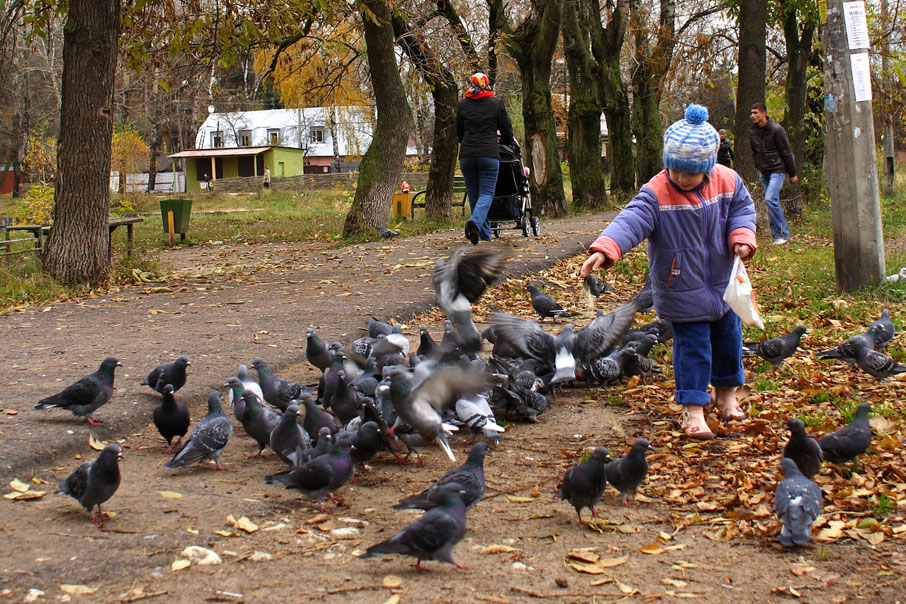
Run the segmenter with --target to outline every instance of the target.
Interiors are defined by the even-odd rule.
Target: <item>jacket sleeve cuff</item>
[[[731,232],[728,239],[730,251],[737,244],[749,245],[751,252],[748,256],[740,258],[744,261],[749,260],[754,254],[757,248],[757,243],[755,234],[750,228],[740,227]]]
[[[600,252],[606,257],[606,261],[602,268],[609,268],[615,264],[622,256],[621,250],[615,241],[611,238],[602,234],[595,240],[589,248],[589,253]]]

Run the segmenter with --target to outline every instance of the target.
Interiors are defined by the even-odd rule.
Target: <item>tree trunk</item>
[[[369,69],[377,111],[377,120],[372,141],[362,160],[354,200],[344,224],[344,237],[364,234],[368,229],[386,225],[393,194],[399,184],[410,127],[409,109],[395,57],[395,39],[388,9],[383,0],[363,0],[364,9],[361,14],[363,22]]]
[[[149,169],[147,189],[148,192],[154,192],[156,189],[156,183],[157,165],[161,144],[160,138],[155,127],[155,131],[154,136],[149,147]]]
[[[738,18],[739,36],[737,96],[734,129],[734,167],[747,183],[755,183],[758,177],[754,165],[750,146],[749,131],[751,127],[751,104],[765,101],[766,33],[767,0],[739,0],[739,11]]]
[[[100,284],[108,280],[110,267],[108,221],[109,207],[109,185],[112,133],[112,108],[120,26],[120,0],[70,0],[67,21],[64,31],[61,120],[57,157],[54,222],[43,259],[44,270],[55,279],[66,284]]]
[[[572,199],[574,206],[584,208],[601,208],[607,204],[606,184],[601,161],[601,106],[597,83],[600,79],[597,66],[591,53],[589,30],[590,16],[587,2],[577,2],[564,3],[562,23],[563,44],[569,73],[570,99],[569,105],[567,146],[572,190]]]

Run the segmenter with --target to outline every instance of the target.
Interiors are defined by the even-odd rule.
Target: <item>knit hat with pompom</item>
[[[708,117],[708,108],[691,103],[685,110],[685,118],[674,123],[668,127],[664,135],[664,141],[663,160],[665,168],[688,173],[710,173],[715,163],[720,142],[719,134],[707,121]]]

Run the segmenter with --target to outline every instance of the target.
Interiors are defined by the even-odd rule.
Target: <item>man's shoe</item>
[[[779,237],[774,240],[773,239],[772,245],[784,245],[788,243],[788,238]]]
[[[479,240],[480,233],[477,225],[471,220],[468,220],[465,226],[465,235],[473,245],[477,245]]]

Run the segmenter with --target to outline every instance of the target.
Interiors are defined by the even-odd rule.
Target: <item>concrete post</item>
[[[870,78],[868,79],[869,93],[865,99],[865,78],[870,74],[857,71],[854,81],[854,64],[867,57],[867,43],[850,45],[844,11],[844,0],[828,0],[822,31],[824,53],[826,178],[831,199],[837,289],[844,291],[852,291],[880,281],[886,275],[872,108],[870,94]],[[864,2],[847,2],[848,5],[862,4],[864,13]]]

